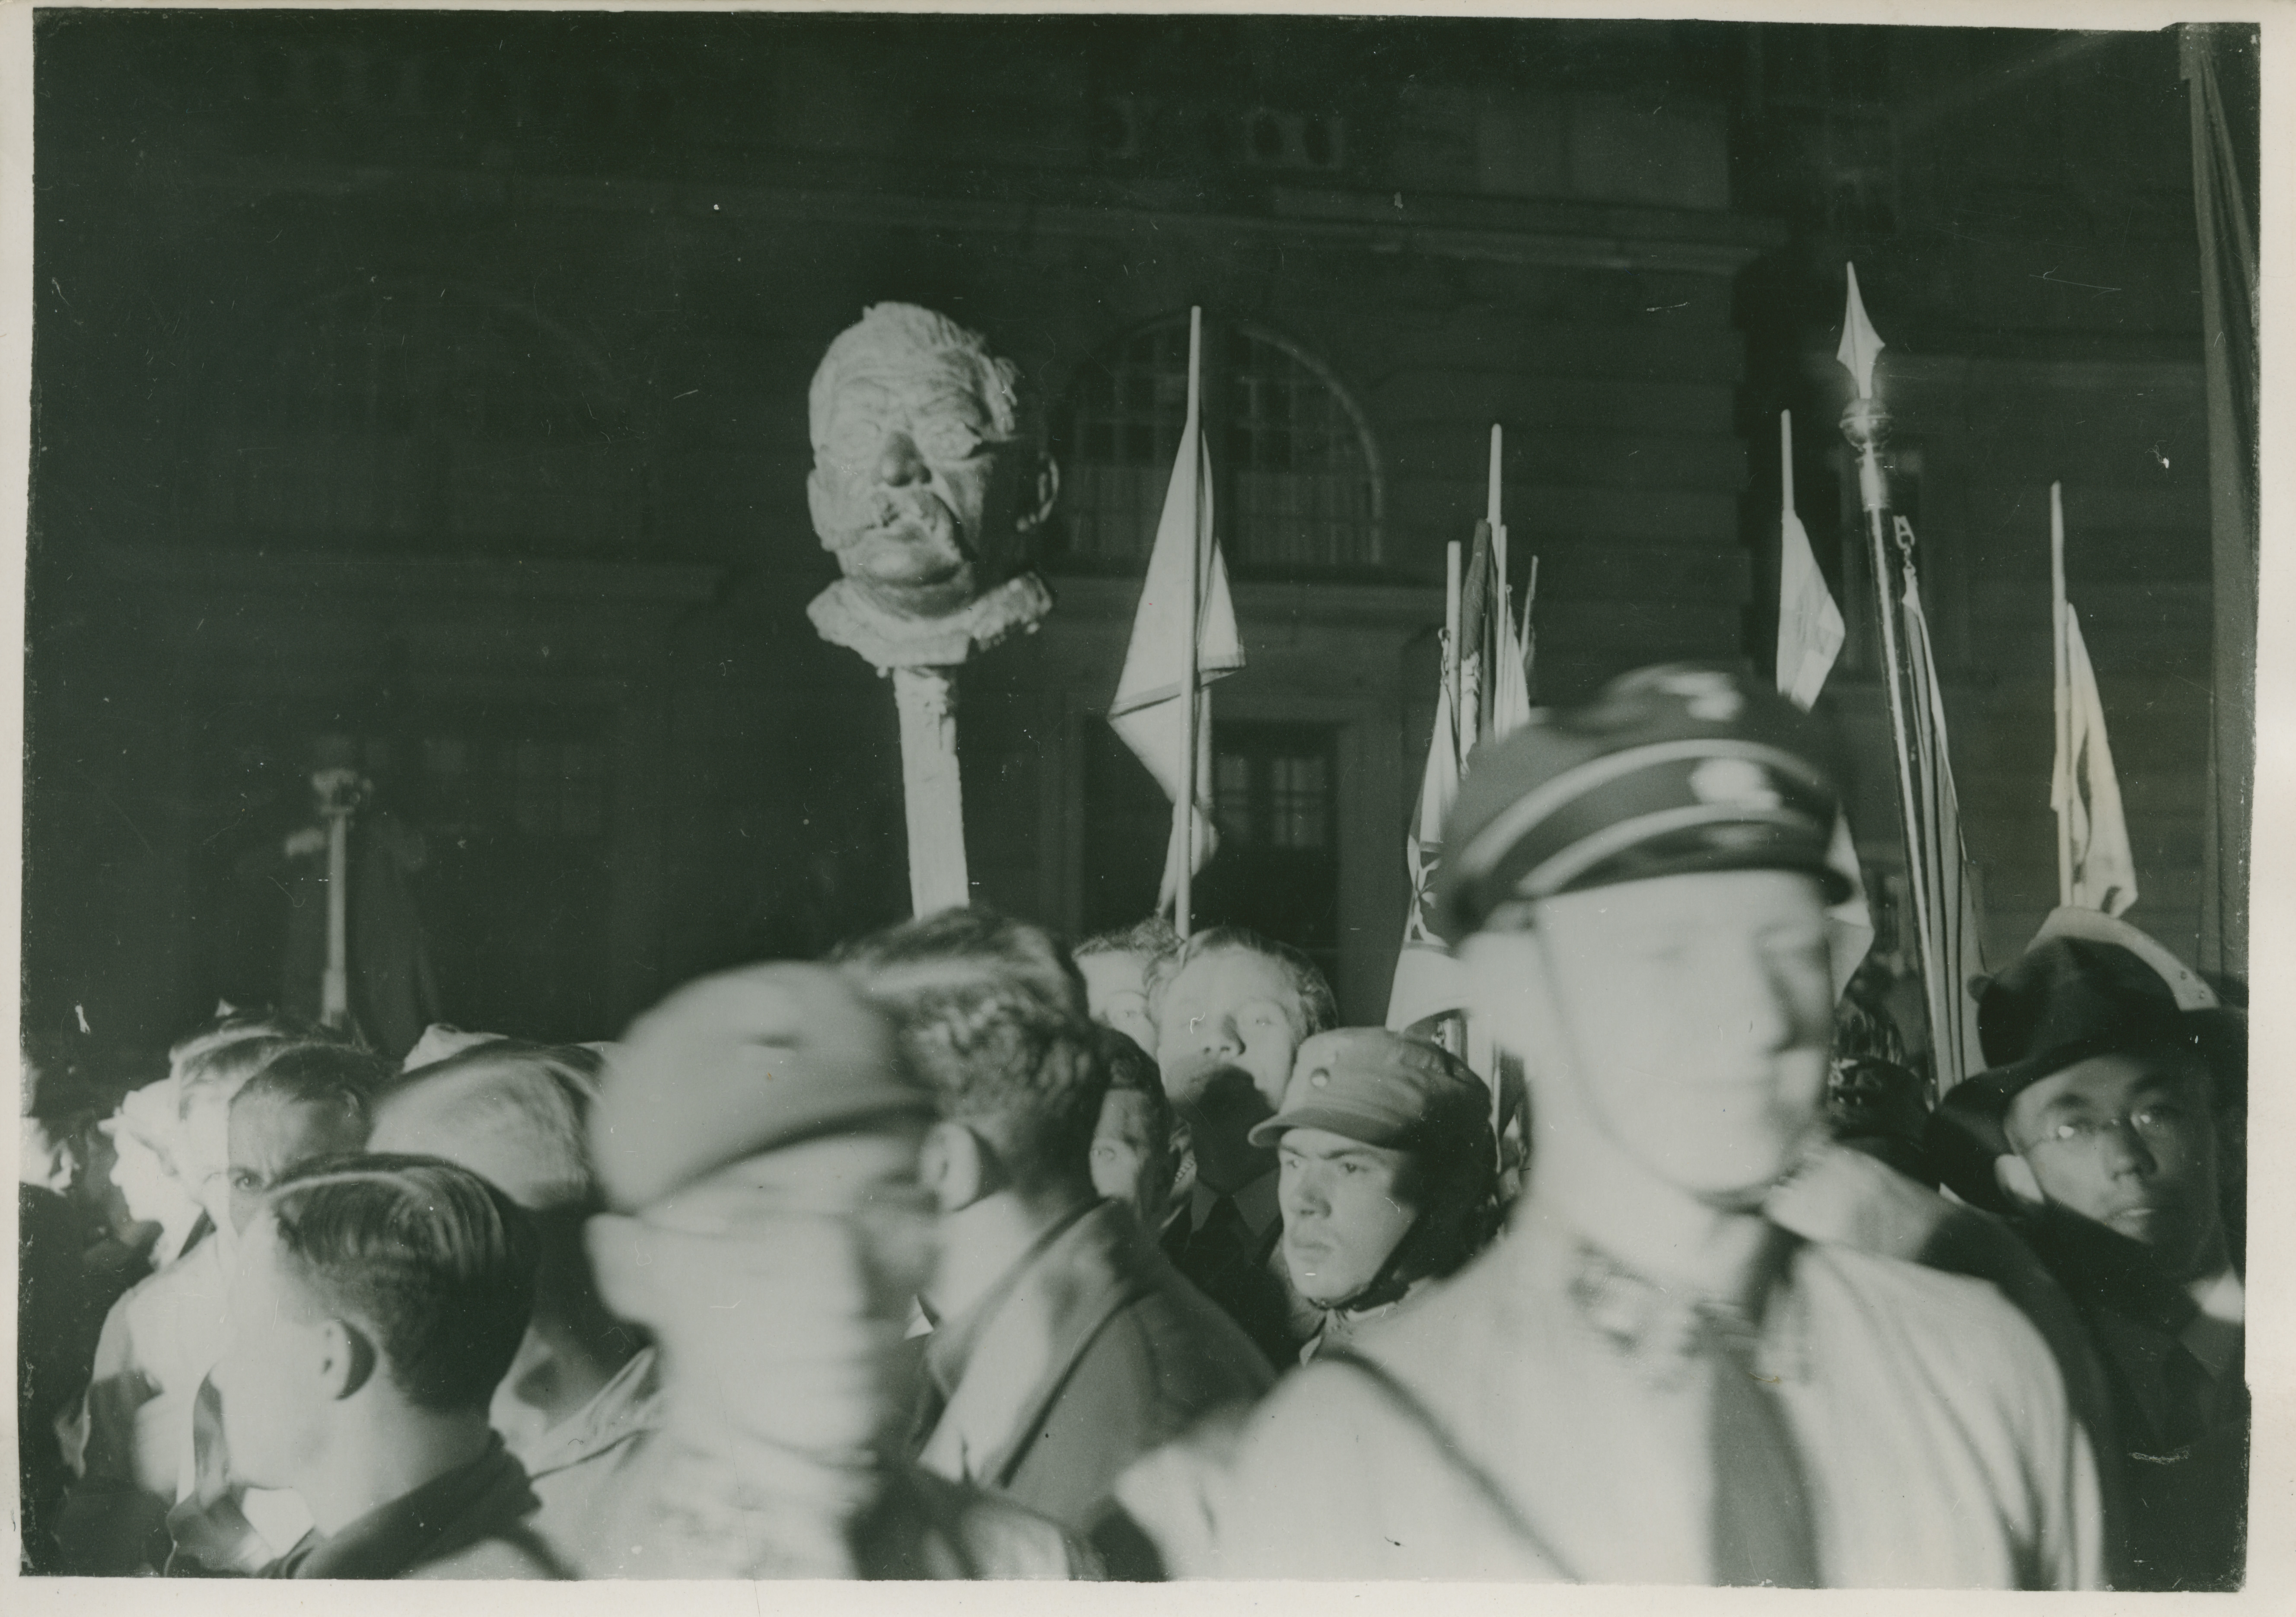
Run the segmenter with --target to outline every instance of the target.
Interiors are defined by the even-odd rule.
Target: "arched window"
[[[220,543],[423,551],[594,554],[627,547],[642,537],[644,464],[620,391],[580,342],[528,309],[468,288],[365,283],[287,312],[234,369],[210,421],[205,525]]]
[[[1361,414],[1325,368],[1294,345],[1264,328],[1206,319],[1202,406],[1215,480],[1216,527],[1229,563],[1239,573],[1273,574],[1377,569],[1382,563],[1382,492],[1374,447]],[[1081,569],[1132,570],[1144,562],[1152,542],[1185,414],[1188,318],[1181,314],[1136,330],[1087,361],[1078,373],[1054,423],[1054,449],[1062,464],[1064,547],[1059,559]]]

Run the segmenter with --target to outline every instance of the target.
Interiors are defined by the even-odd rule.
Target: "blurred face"
[[[1090,1170],[1094,1186],[1100,1195],[1132,1207],[1144,1229],[1153,1232],[1160,1227],[1166,1211],[1170,1171],[1168,1147],[1155,1138],[1153,1105],[1149,1099],[1136,1091],[1111,1090],[1105,1094],[1090,1152]]]
[[[1091,1019],[1131,1037],[1144,1050],[1154,1050],[1157,1032],[1147,1009],[1144,956],[1128,952],[1103,952],[1079,956],[1076,962],[1085,980]]]
[[[342,1105],[299,1102],[265,1094],[243,1092],[229,1111],[227,1179],[231,1218],[234,1228],[243,1231],[274,1185],[299,1167],[325,1156],[361,1150],[367,1132],[364,1120]]]
[[[2005,1121],[2006,1131],[2047,1200],[2148,1246],[2174,1279],[2190,1279],[2221,1259],[2217,1146],[2205,1071],[2184,1057],[2111,1055],[2085,1061],[2035,1083],[2014,1098]]]
[[[227,1175],[230,1096],[213,1086],[194,1089],[187,1097],[181,1127],[176,1137],[174,1161],[179,1179],[206,1211],[221,1224],[230,1217]]]
[[[1481,934],[1470,960],[1477,1006],[1516,1048],[1539,1052],[1542,1080],[1570,1090],[1551,1112],[1555,1129],[1589,1128],[1659,1180],[1718,1207],[1750,1208],[1789,1167],[1824,1096],[1832,1024],[1832,992],[1822,894],[1814,880],[1788,872],[1750,871],[1690,874],[1612,885],[1544,900],[1536,910],[1536,934]]]
[[[1295,1288],[1309,1301],[1326,1305],[1342,1303],[1366,1290],[1414,1223],[1420,1209],[1398,1193],[1408,1159],[1404,1152],[1365,1145],[1313,1127],[1289,1129],[1279,1141],[1279,1202],[1283,1218],[1283,1255]]]
[[[1006,572],[1016,500],[1011,464],[1021,459],[996,440],[994,420],[972,365],[915,351],[880,353],[866,369],[848,372],[821,420],[813,423],[815,464],[808,487],[815,529],[847,576],[876,603],[898,615],[929,619],[954,612]]]
[[[121,1129],[113,1135],[115,1156],[111,1179],[121,1193],[131,1218],[140,1221],[164,1222],[189,1203],[188,1194],[176,1179],[171,1168],[154,1147],[131,1130]]]
[[[331,1401],[322,1375],[327,1347],[327,1319],[282,1260],[270,1218],[258,1218],[246,1231],[234,1273],[229,1301],[231,1341],[212,1373],[222,1402],[225,1433],[235,1478],[261,1488],[293,1488],[306,1475],[323,1447],[325,1408]]]
[[[1170,1087],[1174,1073],[1207,1057],[1243,1069],[1271,1108],[1280,1105],[1300,1039],[1304,1014],[1288,972],[1281,963],[1248,949],[1218,949],[1195,958],[1167,984],[1159,1007],[1153,1051]]]
[[[844,1457],[887,1443],[907,1416],[913,1368],[902,1345],[910,1304],[928,1281],[935,1254],[932,1201],[917,1180],[921,1129],[824,1137],[750,1158],[663,1199],[636,1218],[605,1216],[590,1221],[590,1245],[603,1294],[615,1311],[654,1328],[672,1367],[670,1420],[693,1441],[715,1449],[752,1440],[814,1453]]]

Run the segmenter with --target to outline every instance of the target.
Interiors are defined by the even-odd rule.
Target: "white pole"
[[[1194,493],[1192,518],[1190,575],[1186,612],[1187,641],[1182,686],[1186,742],[1183,775],[1185,791],[1179,806],[1181,856],[1176,880],[1175,931],[1183,940],[1190,935],[1192,922],[1192,882],[1194,850],[1193,822],[1198,790],[1198,756],[1201,718],[1198,709],[1198,657],[1206,540],[1202,521],[1205,491],[1201,486],[1204,460],[1201,449],[1201,309],[1191,308],[1186,420],[1192,431],[1184,433],[1183,451],[1197,454],[1190,481]]]
[[[2056,818],[2060,906],[2070,906],[2073,900],[2073,864],[2071,807],[2072,778],[2070,648],[2064,550],[2065,539],[2061,482],[2053,482],[2050,492],[2052,594],[2054,755],[2052,776],[2052,794]]]
[[[919,667],[891,669],[899,726],[913,913],[920,916],[970,903],[969,875],[964,841],[953,669]]]

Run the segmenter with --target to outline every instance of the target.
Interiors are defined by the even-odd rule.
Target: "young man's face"
[[[1108,951],[1080,956],[1075,961],[1085,981],[1091,1019],[1131,1037],[1144,1050],[1152,1051],[1156,1042],[1155,1025],[1148,1014],[1145,980],[1146,957],[1136,952]]]
[[[1833,1000],[1823,899],[1816,881],[1795,873],[1759,870],[1687,874],[1602,887],[1545,900],[1537,909],[1535,935],[1485,934],[1470,940],[1477,1006],[1520,1049],[1542,1052],[1538,1065],[1577,1091],[1572,1105],[1553,1109],[1569,1123],[1595,1129],[1659,1179],[1718,1207],[1750,1208],[1790,1166],[1825,1091]]]
[[[1399,1192],[1408,1159],[1404,1152],[1363,1144],[1335,1133],[1311,1128],[1294,1128],[1278,1141],[1280,1207],[1283,1214],[1284,1258],[1295,1288],[1310,1301],[1336,1305],[1357,1295],[1371,1285],[1414,1222],[1420,1209]]]
[[[211,1375],[222,1404],[225,1433],[234,1478],[261,1489],[296,1487],[322,1446],[327,1395],[323,1379],[327,1321],[308,1292],[291,1273],[280,1252],[273,1221],[265,1214],[247,1227],[234,1273],[229,1301],[230,1342]]]
[[[1300,1041],[1306,1014],[1284,964],[1250,949],[1216,949],[1190,962],[1166,986],[1157,1012],[1154,1054],[1168,1079],[1193,1058],[1211,1056],[1245,1070],[1271,1108],[1280,1106]]]
[[[1167,1205],[1172,1172],[1168,1143],[1155,1139],[1155,1109],[1148,1097],[1136,1091],[1111,1089],[1105,1094],[1088,1159],[1094,1188],[1103,1197],[1132,1207],[1143,1227],[1152,1234],[1161,1226]]]
[[[365,1120],[344,1106],[293,1101],[256,1092],[245,1092],[232,1104],[229,1115],[227,1177],[231,1218],[234,1227],[243,1232],[272,1186],[295,1169],[325,1156],[360,1150],[366,1141]]]
[[[2221,1228],[2215,1131],[2205,1072],[2185,1056],[2107,1055],[2077,1063],[2031,1085],[2014,1098],[2005,1120],[2006,1132],[2047,1200],[2145,1244],[2174,1279],[2191,1279],[2215,1257]]]

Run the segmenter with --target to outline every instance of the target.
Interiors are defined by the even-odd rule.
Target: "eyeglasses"
[[[2068,1118],[2048,1123],[2041,1129],[2035,1144],[2095,1147],[2109,1133],[2126,1129],[2133,1138],[2149,1145],[2168,1142],[2183,1135],[2192,1125],[2194,1114],[2184,1105],[2160,1102],[2114,1116]]]

